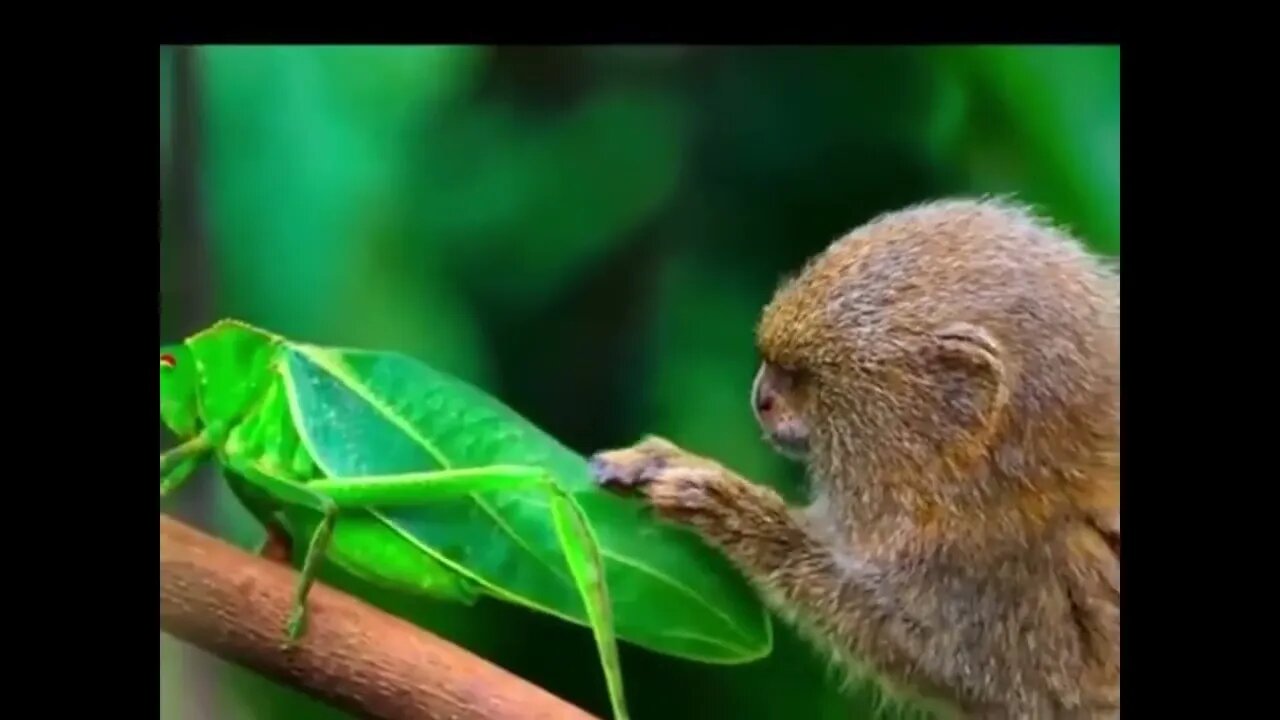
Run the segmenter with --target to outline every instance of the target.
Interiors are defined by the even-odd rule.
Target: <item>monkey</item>
[[[945,715],[968,718],[1070,718],[1118,717],[1120,660],[1119,375],[1119,277],[1070,233],[1011,199],[953,197],[923,202],[877,216],[832,241],[775,289],[754,330],[760,364],[750,385],[750,408],[774,450],[804,464],[809,496],[802,507],[789,507],[777,492],[655,434],[632,446],[596,452],[590,460],[597,484],[612,491],[639,494],[661,520],[684,526],[727,555],[773,609],[852,676],[868,672],[890,698],[914,697],[942,703]]]

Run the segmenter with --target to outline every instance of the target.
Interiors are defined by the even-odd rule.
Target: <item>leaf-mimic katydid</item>
[[[218,462],[235,496],[267,529],[307,545],[285,638],[294,642],[305,631],[307,595],[322,559],[386,588],[465,603],[485,594],[589,627],[595,636],[616,717],[626,717],[615,637],[654,651],[703,662],[740,664],[769,654],[773,631],[764,606],[729,562],[685,530],[654,521],[639,502],[600,490],[592,480],[587,461],[481,390],[399,353],[317,346],[293,341],[238,321],[223,320],[177,344],[160,348],[161,418],[182,441],[161,456],[161,496],[180,488],[204,458]]]

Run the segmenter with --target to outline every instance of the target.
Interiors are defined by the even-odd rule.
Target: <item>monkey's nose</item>
[[[771,393],[763,393],[758,395],[757,394],[756,403],[757,410],[762,413],[767,413],[774,407],[774,399]]]

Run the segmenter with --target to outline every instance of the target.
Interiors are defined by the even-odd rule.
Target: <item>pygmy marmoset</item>
[[[1119,480],[1119,278],[1066,233],[1007,201],[955,199],[923,204],[881,216],[840,238],[779,288],[758,322],[757,343],[762,362],[751,389],[752,406],[767,438],[780,451],[806,463],[812,497],[806,508],[789,508],[777,493],[653,435],[633,447],[598,453],[592,461],[600,483],[620,491],[639,491],[665,520],[684,524],[729,556],[775,609],[846,667],[870,670],[884,685],[942,701],[965,717],[1040,718],[1119,716],[1120,561]]]

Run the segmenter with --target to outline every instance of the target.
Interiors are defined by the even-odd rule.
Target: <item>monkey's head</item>
[[[840,475],[851,469],[920,471],[1003,454],[1007,462],[1032,462],[1036,447],[1052,452],[1065,423],[1090,421],[1099,403],[1112,399],[1103,386],[1110,340],[1110,288],[1082,250],[1019,210],[995,203],[952,201],[916,207],[882,216],[839,239],[781,286],[763,312],[757,330],[757,347],[762,360],[751,391],[753,409],[770,442],[785,455],[804,458]],[[1000,446],[1011,427],[1017,429],[1017,448]]]

